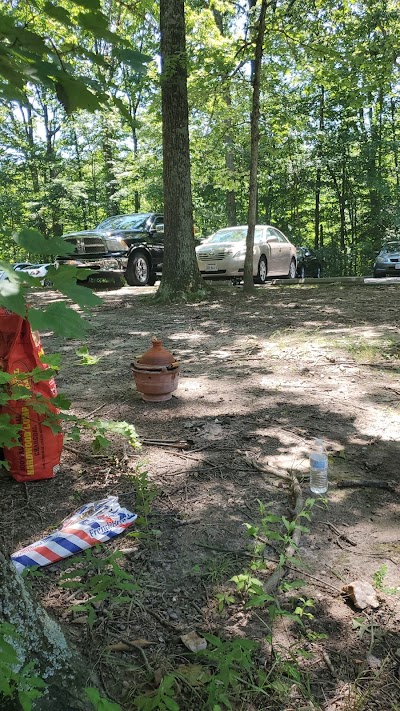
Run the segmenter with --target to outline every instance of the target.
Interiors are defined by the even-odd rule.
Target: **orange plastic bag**
[[[44,422],[49,415],[37,413],[25,400],[15,400],[0,408],[0,412],[10,416],[11,424],[21,425],[20,444],[13,447],[3,447],[4,456],[10,467],[10,473],[17,481],[24,482],[52,478],[58,469],[63,443],[62,432],[54,433]],[[48,367],[39,360],[43,352],[38,333],[33,333],[27,320],[15,314],[0,308],[0,369],[10,374],[29,373],[38,367],[44,370]],[[57,393],[54,378],[37,382],[27,376],[23,383],[31,392],[33,398],[39,394],[50,401]],[[49,402],[48,408],[54,415],[60,411]]]

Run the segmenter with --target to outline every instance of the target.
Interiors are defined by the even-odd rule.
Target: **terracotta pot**
[[[163,347],[162,341],[153,336],[152,339],[152,346],[136,361],[137,365],[142,366],[151,367],[168,366],[175,363],[175,357]]]
[[[171,399],[173,392],[178,388],[179,374],[179,363],[175,360],[174,356],[163,347],[162,342],[155,337],[152,337],[152,347],[147,351],[138,359],[132,363],[133,374],[137,390],[141,395],[142,399],[146,401],[155,402],[165,401]]]

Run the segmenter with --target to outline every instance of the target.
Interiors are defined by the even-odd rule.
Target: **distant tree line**
[[[358,274],[370,269],[374,253],[385,238],[398,235],[400,224],[399,191],[399,101],[400,18],[395,0],[363,0],[349,3],[277,0],[267,4],[260,89],[259,162],[257,185],[257,222],[277,224],[297,245],[307,244],[317,249],[324,258],[327,274]],[[107,215],[163,209],[162,144],[158,2],[142,0],[131,11],[128,4],[112,0],[104,4],[94,0],[65,0],[55,5],[46,31],[64,51],[70,47],[69,62],[89,86],[106,86],[107,101],[90,114],[71,87],[26,81],[19,93],[0,92],[0,257],[18,259],[18,251],[9,241],[13,230],[34,225],[47,237],[94,226]],[[186,11],[189,119],[194,220],[198,234],[206,235],[223,225],[247,223],[250,167],[251,61],[255,55],[253,25],[259,5],[253,0],[186,0]],[[147,71],[127,53],[113,51],[113,35],[100,27],[95,38],[82,15],[91,6],[102,7],[110,26],[132,43],[148,58]],[[17,18],[33,30],[41,28],[40,7],[46,4],[38,0],[31,3],[11,3],[1,16]],[[67,23],[63,9],[76,23]],[[74,54],[74,44],[84,50]]]

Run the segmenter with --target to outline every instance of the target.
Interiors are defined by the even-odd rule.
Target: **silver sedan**
[[[218,230],[196,248],[196,253],[199,270],[205,278],[216,279],[239,279],[243,277],[246,245],[247,226],[236,226]],[[274,227],[265,225],[257,225],[255,229],[253,265],[253,275],[255,283],[265,283],[267,277],[276,276],[295,278],[296,274],[296,248],[281,231]]]

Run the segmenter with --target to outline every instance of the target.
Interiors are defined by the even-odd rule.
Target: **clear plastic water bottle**
[[[325,449],[324,444],[322,439],[315,439],[309,456],[310,462],[310,488],[312,493],[319,494],[323,494],[327,492],[328,488],[328,456]]]

